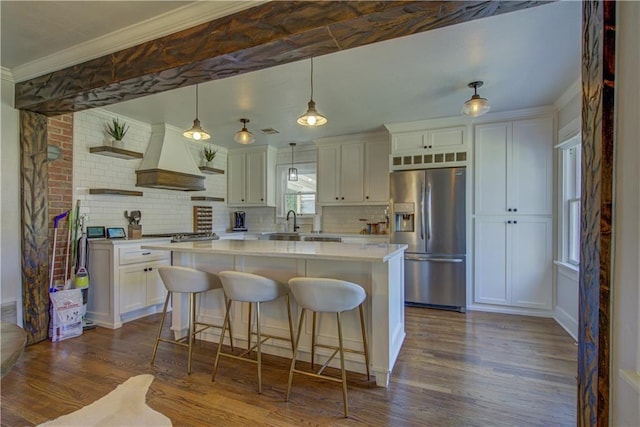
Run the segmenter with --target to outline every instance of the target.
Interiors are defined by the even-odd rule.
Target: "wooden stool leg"
[[[294,335],[292,322],[292,318],[290,300],[290,296],[288,293],[286,296],[287,310],[289,326],[290,335],[292,352],[293,352],[295,347],[294,342]]]
[[[155,343],[151,361],[150,364],[154,363],[159,343],[163,327],[165,320],[168,304],[172,294],[172,292],[167,292],[167,295],[165,300],[163,312]]]
[[[260,302],[256,302],[256,314],[257,336],[257,356],[258,378],[258,393],[261,394],[262,392],[262,378],[261,374],[262,370],[261,361],[261,344],[262,340],[261,333],[261,319],[260,306]]]
[[[250,350],[251,348],[251,340],[252,320],[252,304],[253,303],[249,302],[248,319],[247,343],[247,349]]]
[[[312,317],[312,333],[311,354],[311,368],[314,369],[315,348],[316,328],[316,312],[313,312]]]
[[[345,418],[349,417],[348,416],[348,409],[347,384],[346,373],[344,363],[344,357],[343,342],[341,322],[341,317],[339,312],[335,314],[337,314],[338,335],[339,341],[339,347],[341,368],[342,380],[342,388],[343,394],[344,410]]]
[[[370,380],[369,361],[368,345],[366,335],[363,306],[362,303],[359,307],[360,318],[362,337],[363,344],[364,350],[364,354],[366,367],[367,379]]]
[[[228,300],[226,307],[225,319],[224,320],[219,342],[215,361],[211,381],[214,382],[217,371],[222,347],[225,333],[227,325],[230,324],[230,319],[229,317],[230,313],[230,309],[232,301]]]
[[[231,324],[229,324],[229,328],[230,342],[231,350],[233,351],[234,349],[232,331]],[[227,306],[229,302],[227,297],[226,295],[224,296],[225,302],[225,307]],[[226,317],[226,313],[227,309],[225,312],[225,315]]]
[[[306,312],[307,311],[303,308],[301,312],[298,327],[293,354],[292,361],[289,374],[287,390],[286,394],[285,401],[289,402],[289,398],[292,384],[293,375],[295,367],[297,356],[303,324]]]

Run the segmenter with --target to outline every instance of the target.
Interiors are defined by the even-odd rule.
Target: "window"
[[[580,229],[581,207],[581,135],[577,134],[559,145],[561,167],[560,174],[560,185],[559,194],[561,195],[560,208],[560,228],[562,261],[575,265],[579,265],[580,253]]]
[[[288,181],[288,170],[291,165],[279,165],[277,168],[277,195],[278,199],[277,204],[277,216],[284,217],[289,210],[293,210],[298,214],[316,214],[316,201],[317,169],[316,163],[299,163],[294,165],[298,170],[298,181]]]

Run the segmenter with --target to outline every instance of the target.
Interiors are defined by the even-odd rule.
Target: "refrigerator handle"
[[[431,198],[432,196],[431,188],[430,184],[428,185],[427,186],[427,208],[426,212],[428,215],[427,228],[426,232],[427,238],[427,240],[430,240],[431,230],[431,224],[432,202]]]
[[[421,184],[421,193],[420,220],[420,234],[421,240],[424,240],[424,233],[425,211],[425,193],[424,184]]]
[[[462,258],[435,258],[405,254],[405,260],[408,261],[433,262],[444,263],[461,263],[465,260]]]

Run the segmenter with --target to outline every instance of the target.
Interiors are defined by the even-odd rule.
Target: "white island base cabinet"
[[[347,280],[362,285],[368,295],[365,304],[365,319],[370,356],[370,369],[378,386],[388,387],[390,376],[405,337],[404,318],[404,276],[403,249],[392,250],[393,254],[375,259],[353,259],[372,247],[381,246],[377,250],[382,251],[399,245],[366,245],[307,242],[243,241],[219,241],[215,243],[200,244],[180,249],[181,244],[174,244],[173,263],[216,273],[226,270],[241,271],[265,276],[286,283],[291,277],[326,277]],[[283,299],[261,304],[262,326],[263,333],[289,337],[286,307]],[[224,318],[224,297],[221,291],[217,290],[198,296],[198,317],[200,321],[221,324]],[[248,316],[248,303],[233,302],[231,312],[234,346],[245,347]],[[342,318],[344,346],[348,348],[362,349],[362,342],[358,310],[345,313]],[[336,316],[332,314],[320,314],[317,320],[317,340],[321,343],[338,346]],[[178,338],[187,334],[187,299],[175,297],[173,305],[172,328]],[[269,340],[262,347],[264,352],[287,358],[292,358],[291,346],[287,341]],[[310,362],[311,316],[308,316],[302,332],[298,359]],[[347,370],[366,373],[363,356],[346,352],[345,360]],[[341,247],[350,252],[354,257],[343,256],[330,259],[320,254],[327,244],[330,249]],[[209,329],[203,333],[202,339],[218,343],[220,330]],[[330,354],[330,350],[318,348],[316,352],[316,363],[323,364]],[[301,310],[292,299],[292,314],[295,332]],[[254,248],[251,255],[242,255],[244,246]],[[335,358],[329,365],[339,369],[339,358]],[[258,251],[265,255],[256,255]]]
[[[91,241],[89,253],[89,288],[87,306],[87,318],[100,326],[112,329],[120,328],[123,323],[162,311],[167,291],[158,273],[158,267],[171,264],[171,255],[169,251],[141,249],[141,244],[151,242],[146,240],[125,240],[117,241],[105,240]],[[160,241],[154,240],[155,243],[169,243],[168,238]]]

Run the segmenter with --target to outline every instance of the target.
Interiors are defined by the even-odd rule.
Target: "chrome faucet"
[[[293,214],[293,220],[294,218],[293,227],[293,231],[296,232],[301,227],[297,226],[297,218],[296,214],[294,210],[289,210],[287,213],[286,218],[286,220],[288,223],[290,214]]]

